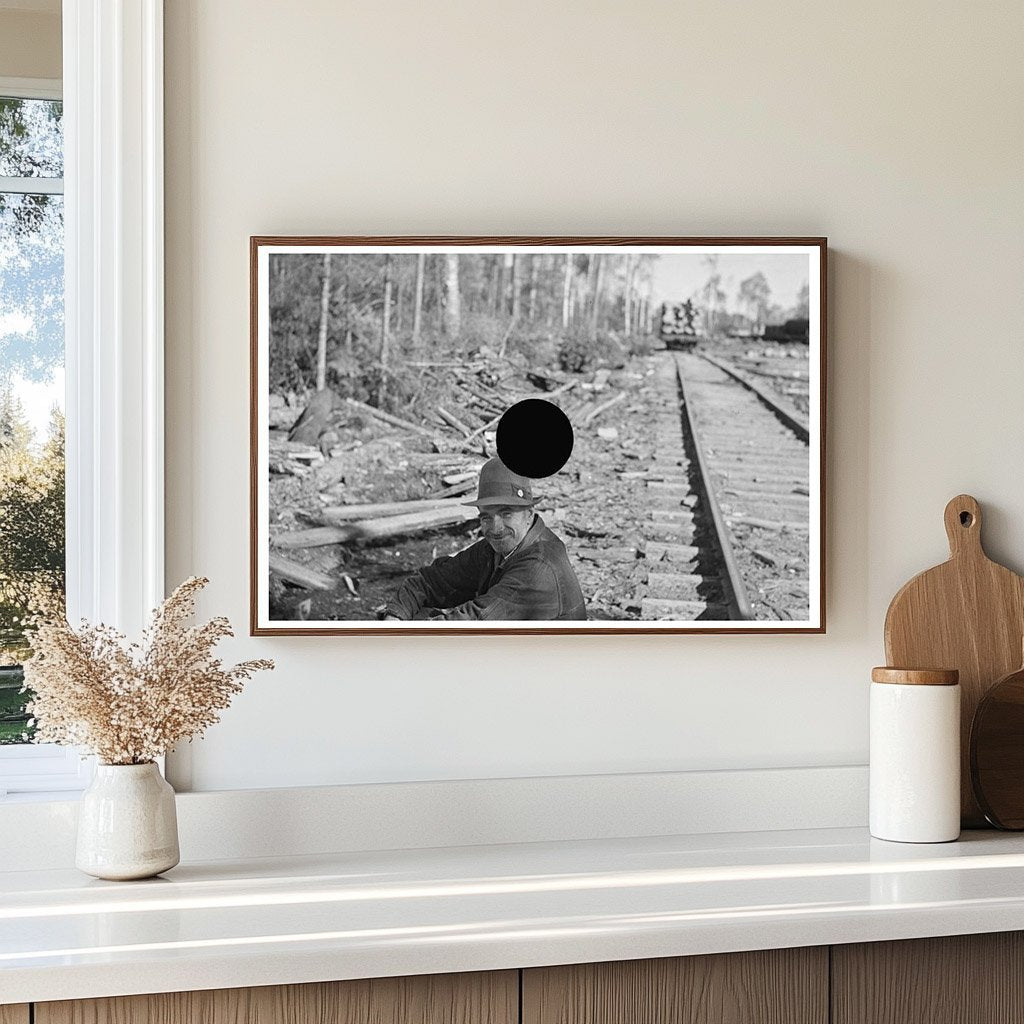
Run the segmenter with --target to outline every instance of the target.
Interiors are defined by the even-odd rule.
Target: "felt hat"
[[[493,457],[481,468],[478,485],[478,494],[476,499],[462,504],[480,507],[496,506],[531,507],[537,502],[532,493],[531,480],[510,471],[499,458]]]

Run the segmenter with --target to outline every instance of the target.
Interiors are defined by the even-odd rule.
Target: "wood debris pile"
[[[327,391],[314,394],[300,412],[297,403],[278,399],[269,440],[271,569],[271,599],[292,609],[294,617],[371,618],[396,580],[440,555],[454,552],[471,541],[477,510],[463,503],[475,490],[480,465],[495,452],[495,432],[501,416],[512,404],[527,398],[546,398],[561,407],[575,427],[576,448],[567,470],[537,485],[546,498],[538,510],[571,546],[577,542],[590,551],[617,542],[611,534],[629,528],[616,495],[617,473],[627,470],[632,431],[613,425],[643,407],[627,404],[642,375],[603,369],[576,376],[526,370],[505,360],[481,359],[468,363],[414,363],[423,385],[415,402],[400,415]],[[596,566],[593,561],[584,565],[581,577]]]

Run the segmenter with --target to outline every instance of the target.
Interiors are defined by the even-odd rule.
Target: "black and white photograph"
[[[527,238],[252,238],[251,243],[251,627],[253,635],[425,632],[824,632],[823,481],[825,239]]]

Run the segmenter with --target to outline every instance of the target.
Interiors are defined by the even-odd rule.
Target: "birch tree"
[[[603,283],[603,260],[600,254],[592,254],[592,300],[590,322],[590,341],[596,343],[597,339],[599,320],[601,309],[601,302]]]
[[[636,259],[633,254],[626,254],[626,260],[625,281],[623,311],[623,326],[624,332],[627,336],[633,332],[633,312],[632,301],[636,270]]]
[[[419,347],[422,324],[422,308],[426,253],[420,253],[417,258],[416,272],[414,290],[413,320],[412,331],[412,344],[415,349]]]
[[[387,255],[384,262],[383,299],[381,327],[381,344],[380,355],[381,381],[378,399],[379,404],[386,390],[386,381],[388,369],[392,291],[392,276],[393,264],[391,255]]]
[[[522,261],[522,257],[512,254],[511,259],[511,315],[513,323],[518,322],[521,314],[521,297],[522,287],[521,283]]]
[[[323,259],[323,265],[318,336],[316,366],[316,391],[323,391],[326,386],[326,362],[329,310],[331,287],[331,253],[325,253]]]
[[[573,262],[573,257],[571,253],[566,253],[564,259],[564,269],[562,299],[562,326],[563,330],[567,330],[570,323],[570,307],[572,284]]]
[[[459,287],[459,258],[457,254],[447,254],[444,258],[445,281],[444,290],[444,330],[446,335],[453,340],[458,338],[461,332],[461,309]]]
[[[539,261],[545,257],[534,255],[529,258],[530,262],[528,289],[527,317],[530,322],[533,322],[536,316],[537,308],[537,294],[539,270]]]

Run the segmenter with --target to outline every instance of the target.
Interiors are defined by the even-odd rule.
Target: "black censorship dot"
[[[502,416],[497,426],[496,437],[497,454],[506,467],[519,475],[535,479],[551,476],[562,468],[570,457],[574,443],[573,427],[565,413],[550,401],[539,399],[526,399],[510,407]]]

